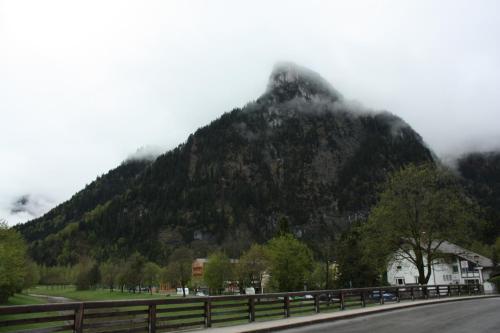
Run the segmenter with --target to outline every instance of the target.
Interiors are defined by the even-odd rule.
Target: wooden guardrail
[[[207,327],[214,325],[233,324],[316,313],[324,311],[341,310],[351,307],[363,307],[373,303],[380,304],[426,298],[480,294],[484,292],[481,285],[439,285],[435,286],[410,286],[365,288],[275,293],[252,295],[214,296],[157,299],[149,300],[104,301],[14,306],[0,307],[0,332],[29,332],[38,333],[61,332],[104,332],[108,333],[127,332],[163,332],[186,328]]]

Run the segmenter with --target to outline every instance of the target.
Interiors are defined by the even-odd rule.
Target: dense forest
[[[464,187],[471,197],[475,199],[481,208],[484,221],[484,227],[480,230],[480,234],[477,239],[486,244],[490,244],[494,243],[496,238],[500,236],[500,152],[492,152],[478,153],[465,154],[458,161],[458,170],[462,179]]]
[[[377,200],[377,193],[389,173],[409,163],[434,162],[434,157],[417,133],[401,119],[387,112],[376,112],[352,106],[317,74],[306,69],[286,64],[277,67],[271,75],[267,90],[261,97],[242,108],[232,110],[190,136],[186,142],[150,161],[127,161],[94,181],[70,199],[39,218],[16,227],[29,243],[29,253],[37,263],[48,265],[74,265],[85,255],[99,262],[127,258],[137,251],[151,261],[165,262],[176,248],[189,244],[195,256],[204,256],[220,247],[231,257],[237,257],[253,243],[263,243],[275,236],[285,223],[292,233],[312,249],[316,257],[331,256],[330,245],[355,223],[364,220]],[[460,168],[471,196],[477,197],[492,218],[499,212],[499,186],[482,179],[490,169],[479,170],[474,159],[463,159]],[[497,199],[490,198],[487,193],[496,193]],[[498,234],[498,224],[492,228]]]

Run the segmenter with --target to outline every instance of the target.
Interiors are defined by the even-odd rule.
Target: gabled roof
[[[469,250],[463,248],[455,244],[445,241],[439,246],[438,250],[439,252],[449,254],[453,254],[471,262],[476,263],[483,267],[493,267],[493,263],[491,259]]]

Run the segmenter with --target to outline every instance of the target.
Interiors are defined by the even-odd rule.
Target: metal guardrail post
[[[340,292],[340,310],[344,310],[345,308],[345,296],[343,292]]]
[[[154,304],[150,304],[148,310],[148,333],[155,333],[156,331],[156,305]]]
[[[383,293],[382,289],[379,289],[380,300],[379,301],[382,306],[385,302],[384,301]]]
[[[79,307],[75,309],[74,316],[74,333],[82,333],[83,331],[84,308],[84,303],[80,303]]]
[[[366,307],[366,304],[365,293],[363,290],[361,293],[361,301],[362,307]]]

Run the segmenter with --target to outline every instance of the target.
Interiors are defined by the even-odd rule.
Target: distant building
[[[203,278],[204,270],[206,264],[208,260],[205,258],[198,258],[194,260],[192,264],[192,277],[195,278]]]
[[[434,260],[431,265],[431,275],[428,284],[433,285],[460,284],[482,284],[486,293],[493,293],[495,288],[493,284],[487,281],[490,277],[493,270],[493,264],[492,260],[481,255],[465,249],[457,245],[448,242],[444,242],[439,246],[438,251],[443,254],[442,257]],[[387,278],[390,285],[399,285],[418,284],[418,271],[414,264],[400,253],[396,253],[393,260],[390,261],[387,268]],[[425,267],[426,274],[428,271],[429,267]]]
[[[195,278],[203,278],[203,276],[206,264],[207,264],[208,260],[207,258],[195,258],[192,264],[192,277]],[[229,259],[231,264],[237,264],[239,261],[239,259]]]

